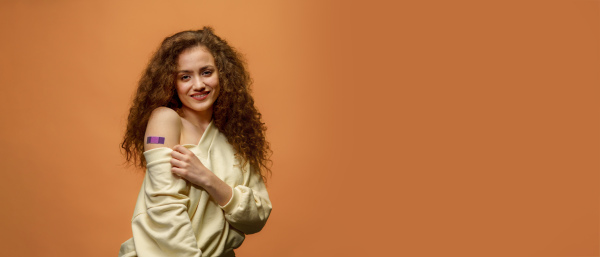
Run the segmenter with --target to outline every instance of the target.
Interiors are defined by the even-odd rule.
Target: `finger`
[[[176,167],[172,167],[171,172],[177,176],[184,178],[187,176],[187,171],[184,169],[183,169]]]
[[[174,158],[180,160],[185,160],[185,155],[177,151],[172,151],[171,154],[172,158]]]
[[[173,148],[173,150],[184,154],[191,153],[192,153],[189,149],[181,145],[175,145]]]
[[[173,150],[186,155],[194,155],[194,153],[192,151],[185,147],[180,145],[177,145]]]
[[[188,166],[188,163],[185,162],[177,159],[173,159],[173,157],[170,161],[172,167],[185,168]]]
[[[177,151],[183,154],[189,155],[193,155],[192,151],[186,147],[180,145],[177,149]]]

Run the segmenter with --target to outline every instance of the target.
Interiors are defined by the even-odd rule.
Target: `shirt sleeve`
[[[171,173],[171,166],[170,162],[172,149],[164,147],[149,150],[144,153],[147,163],[147,169],[138,201],[144,201],[141,205],[143,209],[132,219],[133,240],[138,256],[192,256],[197,257],[201,256],[187,210],[189,206],[189,195],[190,186],[187,182]]]
[[[221,207],[224,211],[226,220],[235,228],[246,234],[258,233],[264,227],[272,209],[272,205],[264,182],[259,173],[245,170],[245,180],[243,185],[238,185],[232,188],[233,193],[229,202]]]

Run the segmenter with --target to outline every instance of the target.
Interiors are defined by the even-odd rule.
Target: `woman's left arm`
[[[232,191],[232,196],[229,202],[220,206],[224,211],[226,219],[232,226],[246,234],[258,233],[265,225],[272,209],[272,205],[270,200],[264,183],[260,175],[253,171],[245,170],[244,173],[247,174],[244,179],[244,184],[235,186]]]
[[[267,192],[266,187],[260,175],[250,170],[244,171],[247,175],[244,180],[244,184],[237,186],[233,189],[202,164],[195,154],[185,147],[179,146],[174,146],[172,156],[172,172],[188,181],[205,189],[224,211],[226,220],[235,228],[246,234],[250,234],[258,232],[264,227],[272,209],[272,205]]]
[[[177,175],[196,185],[201,187],[206,190],[219,205],[223,205],[230,201],[232,194],[232,188],[219,178],[216,175],[203,165],[196,155],[188,149],[180,145],[173,146],[173,149],[171,162],[172,168],[172,172]]]

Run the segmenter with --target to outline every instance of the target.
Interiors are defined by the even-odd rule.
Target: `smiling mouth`
[[[191,97],[197,100],[202,100],[206,98],[210,92],[208,91],[206,91],[201,93],[195,94],[194,93]]]

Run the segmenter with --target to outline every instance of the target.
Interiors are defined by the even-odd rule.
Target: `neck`
[[[206,129],[212,118],[212,107],[208,110],[202,112],[198,112],[191,110],[187,108],[182,108],[182,117],[192,124],[201,129],[204,131]]]

